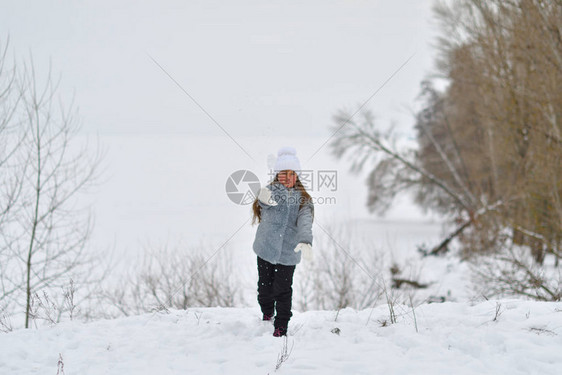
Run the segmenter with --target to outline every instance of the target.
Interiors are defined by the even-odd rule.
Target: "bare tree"
[[[7,275],[11,263],[7,260],[9,256],[8,252],[10,244],[13,240],[11,233],[7,230],[8,226],[14,219],[14,214],[22,186],[23,176],[15,172],[17,165],[15,156],[23,142],[23,137],[17,133],[18,122],[15,117],[21,101],[21,95],[17,86],[15,64],[8,63],[8,49],[9,45],[7,41],[4,46],[0,44],[0,242],[0,275]],[[6,277],[0,277],[0,303],[5,303],[4,300],[13,294],[19,287],[6,282]]]
[[[384,211],[390,206],[394,197],[402,191],[411,190],[423,196],[433,196],[431,207],[441,212],[455,215],[456,228],[445,240],[434,247],[430,252],[435,254],[441,252],[453,238],[459,235],[465,229],[502,205],[501,201],[488,203],[484,200],[475,200],[472,194],[468,194],[465,183],[456,183],[457,178],[447,179],[445,175],[460,175],[461,173],[445,152],[439,154],[440,161],[449,164],[449,170],[443,173],[442,169],[433,170],[419,160],[419,151],[406,147],[397,147],[391,131],[383,133],[376,128],[374,118],[370,111],[361,111],[359,119],[351,118],[349,112],[341,111],[335,117],[335,128],[339,131],[331,144],[332,150],[336,156],[340,158],[349,153],[354,163],[351,170],[360,170],[369,160],[373,166],[367,179],[368,189],[367,207],[372,211]]]
[[[2,262],[6,267],[0,277],[3,291],[0,301],[11,305],[13,310],[23,307],[25,314],[25,328],[29,327],[32,295],[48,289],[59,291],[70,279],[84,281],[85,275],[79,275],[80,267],[91,264],[91,258],[85,251],[92,225],[89,209],[81,207],[80,197],[93,183],[102,156],[98,153],[92,154],[87,146],[79,144],[75,137],[80,125],[74,105],[64,106],[57,95],[58,85],[53,81],[50,71],[44,80],[38,76],[31,56],[15,76],[1,77],[0,87],[7,87],[8,93],[16,98],[11,101],[13,107],[3,111],[2,125],[8,137],[1,137],[9,152],[3,154],[2,175],[6,180],[1,203],[0,232],[4,235],[0,247]]]

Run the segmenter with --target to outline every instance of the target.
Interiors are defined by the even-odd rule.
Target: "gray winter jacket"
[[[295,253],[294,249],[299,242],[312,244],[313,237],[312,232],[313,213],[314,207],[312,201],[307,202],[299,211],[301,193],[295,188],[288,188],[279,183],[266,186],[272,191],[272,197],[278,204],[274,206],[267,205],[258,200],[258,204],[261,206],[261,220],[258,226],[253,246],[254,252],[261,258],[273,264],[292,265],[298,264],[301,259],[301,252]]]

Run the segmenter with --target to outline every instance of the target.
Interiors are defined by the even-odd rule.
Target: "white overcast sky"
[[[172,133],[222,135],[222,130],[151,60],[150,55],[231,135],[327,136],[332,115],[340,108],[353,108],[365,101],[413,54],[413,59],[367,104],[384,126],[395,120],[399,129],[407,133],[414,122],[408,108],[414,108],[421,80],[431,71],[435,51],[431,48],[436,31],[431,19],[432,0],[354,1],[179,1],[2,1],[0,13],[0,40],[3,45],[9,34],[11,54],[21,59],[31,52],[40,73],[44,75],[50,61],[54,72],[62,78],[60,89],[63,99],[68,102],[74,96],[85,131],[102,134]]]

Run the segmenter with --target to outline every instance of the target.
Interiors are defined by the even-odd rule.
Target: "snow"
[[[486,301],[472,306],[466,303],[425,304],[412,309],[405,306],[395,306],[397,324],[382,326],[390,318],[386,305],[361,311],[352,310],[295,312],[286,339],[272,337],[272,322],[262,322],[258,308],[195,308],[184,311],[174,310],[118,319],[83,323],[74,321],[35,330],[20,330],[0,335],[0,374],[56,374],[61,356],[65,374],[272,374],[376,374],[559,374],[562,363],[562,303],[530,302],[514,300]],[[286,344],[288,358],[276,370],[276,366]],[[337,327],[340,334],[331,333]]]
[[[347,172],[347,161],[335,161],[324,148],[313,159],[307,160],[326,139],[321,138],[237,137],[237,141],[254,156],[252,161],[227,137],[207,137],[151,135],[134,137],[104,136],[100,140],[107,151],[104,176],[95,195],[90,196],[96,211],[96,221],[90,251],[102,253],[108,248],[114,249],[114,259],[134,265],[133,259],[163,244],[191,246],[203,242],[210,255],[222,246],[233,257],[243,292],[243,303],[237,308],[192,308],[93,322],[66,321],[55,325],[0,334],[0,374],[62,374],[61,363],[65,374],[271,374],[275,372],[289,374],[559,374],[562,363],[561,349],[562,304],[513,300],[483,301],[471,284],[469,266],[452,255],[421,258],[416,250],[421,244],[430,247],[443,235],[441,222],[421,212],[406,199],[400,200],[385,217],[375,217],[366,212],[364,176],[355,176]],[[262,183],[267,181],[267,155],[286,145],[296,146],[304,169],[338,171],[338,186],[335,192],[312,191],[313,196],[334,196],[338,202],[316,206],[313,251],[317,261],[331,243],[320,228],[324,228],[357,260],[374,251],[381,259],[380,270],[367,269],[372,276],[384,271],[388,280],[390,264],[399,264],[403,276],[430,285],[413,293],[415,310],[403,305],[395,305],[397,324],[390,324],[389,310],[385,302],[365,310],[307,311],[297,303],[307,292],[299,287],[300,281],[311,269],[307,264],[298,265],[295,276],[293,304],[295,308],[287,339],[274,338],[272,323],[261,322],[256,300],[255,283],[257,279],[254,254],[251,247],[256,228],[248,223],[232,236],[250,215],[249,206],[238,206],[228,200],[224,184],[232,172],[245,168],[256,173]],[[286,360],[276,369],[285,344],[288,349]],[[397,302],[408,302],[408,291],[401,291]],[[436,304],[424,303],[444,296],[447,302]],[[367,277],[361,269],[356,276]]]
[[[42,8],[14,8],[14,13],[27,14],[41,22],[16,22],[17,16],[0,23],[11,26],[16,47],[31,43],[38,62],[45,60],[45,51],[55,59],[53,66],[63,67],[62,93],[70,92],[66,82],[77,86],[85,107],[81,108],[88,131],[102,130],[100,142],[107,152],[98,191],[87,197],[96,212],[96,223],[88,251],[114,262],[114,275],[106,280],[109,287],[135,260],[163,247],[189,249],[200,244],[211,255],[229,253],[233,258],[245,301],[236,308],[190,308],[87,323],[75,321],[0,334],[0,374],[561,374],[562,304],[518,300],[483,301],[471,284],[469,266],[453,256],[421,258],[416,250],[422,244],[431,247],[443,235],[440,221],[425,215],[407,199],[401,199],[385,217],[376,217],[366,212],[365,172],[356,177],[348,172],[348,160],[336,161],[324,146],[330,135],[326,128],[335,107],[367,98],[427,36],[420,23],[406,21],[406,42],[380,37],[374,48],[353,48],[365,45],[359,37],[396,26],[396,19],[425,20],[428,8],[422,1],[383,9],[355,5],[343,14],[337,6],[326,13],[345,17],[325,17],[313,27],[315,38],[285,32],[285,17],[296,31],[308,29],[317,5],[310,5],[299,14],[267,5],[257,11],[275,17],[262,34],[264,16],[241,24],[188,22],[176,9],[136,7],[128,16],[134,25],[156,15],[167,17],[166,13],[181,15],[149,30],[116,21],[123,13],[89,9],[76,15],[72,8],[55,13],[73,23],[50,22],[58,28],[41,27],[40,41],[25,29],[39,24],[45,19]],[[317,260],[331,244],[320,228],[327,228],[354,261],[373,253],[380,258],[379,268],[355,271],[364,279],[372,275],[388,280],[390,265],[398,264],[402,276],[430,285],[408,296],[412,291],[397,291],[399,301],[411,296],[416,309],[396,304],[397,323],[389,324],[389,308],[383,303],[366,310],[294,311],[287,340],[272,337],[272,323],[261,322],[255,296],[255,256],[251,249],[256,227],[242,224],[250,217],[249,207],[230,203],[225,191],[225,182],[232,172],[247,168],[266,182],[267,154],[275,154],[280,146],[296,146],[303,169],[337,171],[337,191],[311,191],[314,198],[335,198],[335,203],[317,204],[313,251]],[[398,117],[401,146],[413,144],[410,113],[396,102],[412,103],[418,91],[419,75],[430,59],[427,51],[418,51],[414,60],[368,104],[375,108],[378,124],[391,123],[390,117]],[[226,136],[149,60],[152,55],[203,104],[236,141]],[[346,44],[345,48],[367,53],[355,59],[351,77],[349,69],[333,69],[348,60],[348,53],[334,59],[335,41]],[[299,264],[294,283],[294,307],[307,292],[298,286],[312,267]],[[74,38],[70,45],[58,36],[60,27],[84,24],[96,42],[87,33],[66,32]],[[215,52],[236,51],[225,66],[222,58],[211,58],[208,52],[209,40],[225,48],[214,48]],[[218,18],[238,20],[248,6],[224,8]],[[189,21],[206,19],[216,6],[189,12]],[[181,24],[202,32],[169,32],[170,25]],[[200,33],[229,29],[226,40],[222,32],[207,35],[206,42],[200,43]],[[172,39],[193,36],[196,43],[174,43]],[[168,45],[189,45],[183,56]],[[348,32],[349,16],[362,10]],[[448,302],[428,305],[427,301],[444,297]],[[277,363],[287,346],[286,362]],[[10,320],[22,324],[21,313]],[[81,61],[76,69],[65,62]],[[247,60],[256,62],[248,73]],[[209,71],[209,60],[219,63]],[[371,22],[378,13],[381,22]],[[305,74],[295,79],[295,70]]]
[[[244,136],[237,136],[236,141],[251,155],[251,159],[227,136],[204,136],[153,134],[131,137],[123,135],[102,135],[98,140],[106,153],[102,177],[97,191],[91,196],[95,215],[95,225],[90,246],[92,252],[114,252],[104,258],[115,260],[113,266],[117,274],[147,252],[168,246],[185,247],[201,244],[210,255],[226,242],[225,250],[238,260],[242,275],[250,275],[243,282],[246,293],[245,300],[255,302],[255,257],[251,248],[257,227],[245,222],[251,216],[250,205],[237,205],[230,201],[225,190],[226,181],[233,172],[244,169],[254,172],[262,184],[269,181],[267,162],[268,154],[275,154],[280,147],[290,145],[296,148],[304,170],[337,172],[337,187],[335,191],[315,188],[309,191],[314,198],[335,198],[334,203],[316,204],[315,223],[325,228],[345,225],[374,244],[392,260],[402,261],[412,256],[417,257],[416,248],[420,243],[435,244],[441,233],[441,222],[424,214],[407,199],[399,199],[393,209],[382,218],[373,217],[364,206],[367,189],[364,181],[366,173],[355,175],[349,172],[348,160],[340,161],[330,155],[328,146],[322,147],[319,152],[312,156],[325,142],[327,137]],[[318,225],[312,230],[317,239],[324,234]],[[321,255],[322,249],[312,247]]]

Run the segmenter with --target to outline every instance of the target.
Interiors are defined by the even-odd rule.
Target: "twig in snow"
[[[202,316],[202,313],[199,313],[199,315],[196,311],[194,314],[197,320],[197,325],[201,324],[200,323],[200,320]]]
[[[498,319],[501,315],[502,313],[501,308],[501,304],[500,302],[496,302],[495,316],[494,317],[493,321],[498,321]]]
[[[413,316],[415,325],[416,333],[419,333],[418,328],[416,316],[415,311],[415,307],[413,303],[412,297],[411,293],[409,296],[410,302],[412,309]]]
[[[536,327],[533,327],[529,328],[529,331],[537,334],[538,335],[545,334],[551,336],[556,336],[557,334],[553,331],[544,328]]]
[[[57,365],[57,375],[64,375],[64,364],[63,360],[62,355],[63,354],[59,353],[59,359]]]
[[[341,307],[339,310],[338,308],[334,321],[337,322],[338,317],[341,310]]]
[[[290,356],[291,353],[294,345],[294,341],[293,343],[290,350],[288,350],[288,340],[287,336],[284,336],[283,348],[282,349],[278,356],[277,365],[276,363],[275,371],[279,370],[283,363],[287,361]]]

